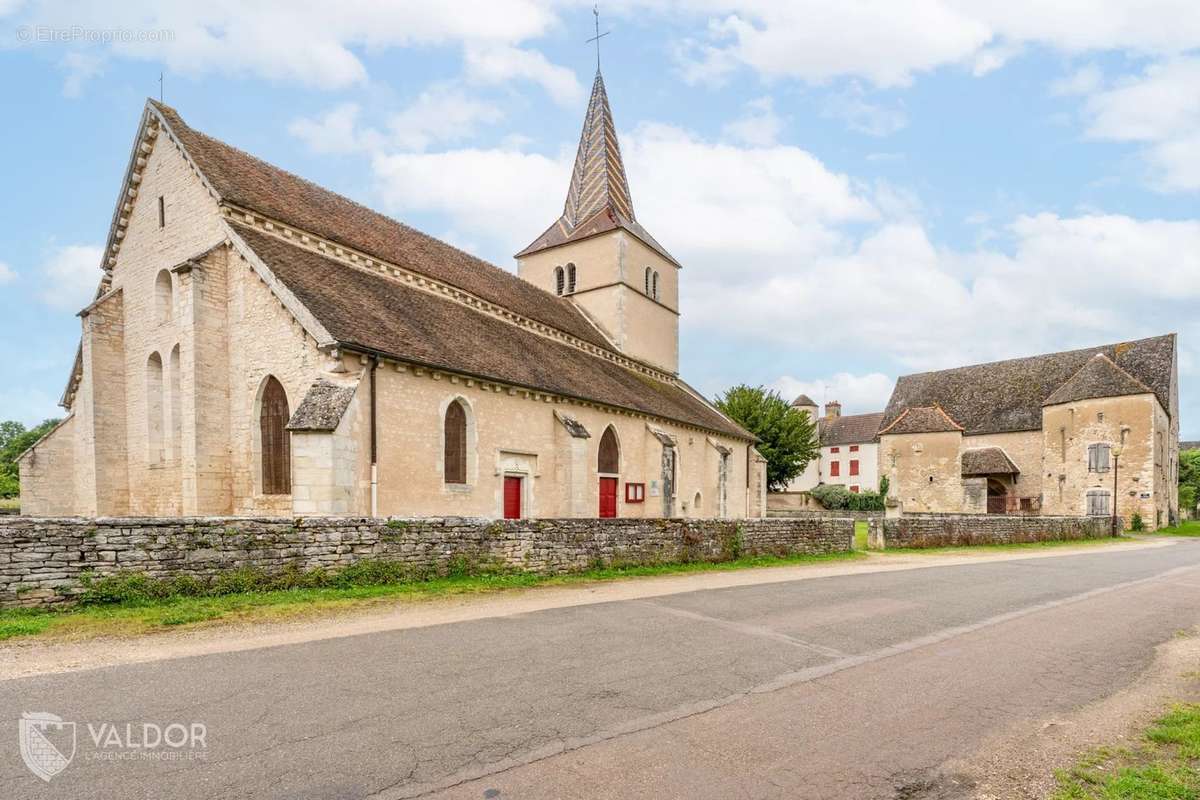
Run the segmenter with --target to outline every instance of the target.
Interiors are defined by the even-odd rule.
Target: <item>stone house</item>
[[[20,459],[23,509],[34,515],[367,515],[519,517],[759,517],[765,510],[765,469],[752,435],[727,418],[678,376],[678,284],[681,267],[636,221],[602,78],[597,73],[563,217],[521,254],[518,277],[191,128],[174,109],[150,100],[144,108],[113,217],[94,302],[80,312],[83,336],[62,402],[69,415]]]
[[[809,463],[804,471],[788,485],[787,493],[805,492],[820,484],[842,485],[852,492],[877,490],[879,481],[877,431],[884,413],[880,412],[842,416],[839,401],[826,402],[824,416],[817,417],[817,404],[803,393],[793,401],[792,406],[816,421],[820,450],[820,457]]]
[[[1115,512],[1128,522],[1136,512],[1151,530],[1178,520],[1178,360],[1175,334],[1129,342],[905,376],[898,380],[879,427],[880,471],[890,479],[889,503],[892,514],[931,512],[1110,516]]]

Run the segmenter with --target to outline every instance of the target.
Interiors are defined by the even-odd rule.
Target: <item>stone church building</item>
[[[35,515],[359,515],[523,517],[748,517],[765,513],[765,469],[752,435],[727,418],[678,376],[679,262],[637,222],[602,77],[597,72],[562,216],[517,256],[519,277],[196,131],[173,109],[152,100],[145,105],[112,221],[96,297],[81,313],[81,343],[62,402],[69,415],[20,460],[23,511]]]
[[[889,513],[939,512],[1110,516],[1115,512],[1128,523],[1137,512],[1149,530],[1178,520],[1179,411],[1177,342],[1174,334],[1129,342],[904,376],[898,380],[878,430],[880,474],[889,478]]]

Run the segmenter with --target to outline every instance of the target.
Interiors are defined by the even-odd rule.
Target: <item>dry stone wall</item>
[[[53,519],[18,517],[0,519],[0,605],[46,605],[70,601],[83,590],[81,581],[86,577],[138,572],[154,578],[192,577],[208,580],[237,569],[250,568],[272,574],[291,569],[338,569],[367,558],[403,562],[417,572],[444,571],[457,561],[544,573],[565,573],[600,566],[726,560],[737,554],[822,554],[850,551],[853,543],[853,519],[819,516],[793,519],[720,520],[596,519],[494,520],[470,518],[367,519],[363,518],[147,518]]]
[[[1003,544],[1030,542],[1105,538],[1111,536],[1112,517],[925,514],[912,514],[880,520],[884,547],[906,547],[921,548],[970,545]],[[1123,529],[1122,521],[1118,520],[1118,530]]]

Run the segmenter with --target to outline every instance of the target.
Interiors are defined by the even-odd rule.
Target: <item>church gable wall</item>
[[[33,516],[68,516],[76,513],[75,478],[75,452],[77,432],[76,415],[70,415],[19,459],[21,494],[21,513]]]
[[[141,175],[137,197],[127,212],[128,222],[113,272],[113,286],[122,290],[125,307],[124,341],[126,458],[130,486],[129,513],[166,515],[183,513],[182,419],[176,420],[171,412],[179,410],[184,381],[181,364],[192,344],[193,329],[183,301],[182,282],[178,274],[162,273],[221,243],[225,238],[215,201],[165,131],[159,133]],[[105,483],[104,465],[97,462],[97,482]],[[160,384],[162,395],[156,399],[148,394]],[[161,366],[161,376],[155,376],[154,355]],[[179,346],[179,358],[172,363],[172,354]]]

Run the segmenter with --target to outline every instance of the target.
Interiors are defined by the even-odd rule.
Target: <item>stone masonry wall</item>
[[[800,519],[721,520],[593,519],[491,520],[472,518],[371,519],[365,518],[71,518],[45,519],[19,517],[0,520],[0,606],[53,604],[68,601],[82,591],[81,578],[133,571],[161,579],[187,575],[202,579],[247,566],[273,574],[287,569],[342,568],[365,558],[404,562],[419,570],[441,570],[457,559],[542,573],[566,573],[600,565],[727,560],[739,537],[742,554],[820,554],[850,551],[853,543],[853,521],[847,518],[811,517]]]
[[[1111,535],[1112,517],[1030,516],[1010,515],[913,514],[895,518],[887,518],[880,521],[885,547],[905,547],[922,548],[952,546],[1105,538]],[[1123,529],[1123,523],[1119,520],[1118,527]]]

